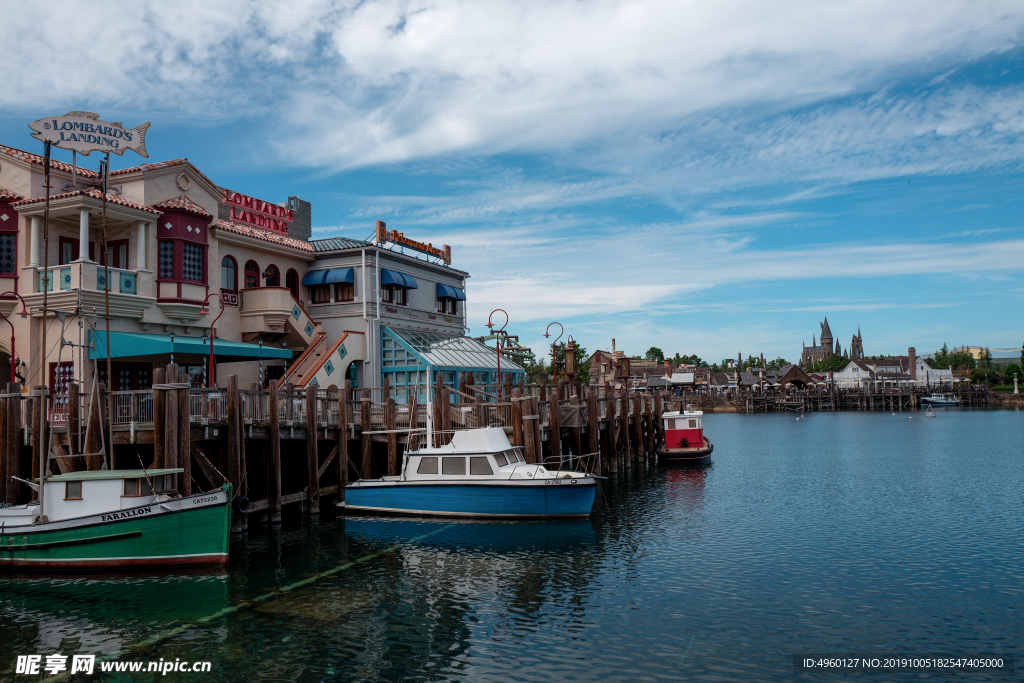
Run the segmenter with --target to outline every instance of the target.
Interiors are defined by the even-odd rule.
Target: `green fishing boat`
[[[231,485],[205,493],[182,497],[176,493],[176,479],[183,469],[81,471],[49,476],[43,480],[42,492],[37,482],[22,481],[38,493],[38,500],[23,505],[0,508],[0,567],[22,571],[38,569],[71,571],[221,565],[227,565],[231,509]]]

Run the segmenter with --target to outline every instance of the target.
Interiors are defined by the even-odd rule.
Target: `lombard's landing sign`
[[[94,151],[109,152],[122,156],[127,149],[133,151],[148,159],[145,143],[145,134],[151,124],[147,122],[133,129],[124,129],[120,122],[108,123],[100,121],[98,114],[81,111],[72,111],[62,116],[44,118],[27,124],[34,131],[32,137],[52,144],[57,147],[87,155]]]

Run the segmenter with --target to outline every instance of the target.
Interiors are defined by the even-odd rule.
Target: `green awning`
[[[205,342],[200,338],[176,335],[172,343],[169,335],[161,334],[129,333],[111,331],[110,335],[111,349],[111,357],[116,359],[146,356],[177,354],[188,354],[200,356],[208,355],[210,350],[209,339]],[[214,338],[213,343],[213,352],[216,359],[221,362],[227,362],[260,359],[292,359],[293,354],[292,350]],[[89,358],[106,358],[106,332],[97,330],[95,349],[89,348]],[[90,330],[90,342],[93,334]]]

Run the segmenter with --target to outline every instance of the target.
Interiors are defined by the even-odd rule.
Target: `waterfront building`
[[[466,337],[466,273],[450,267],[451,253],[379,229],[377,243],[339,238],[311,241],[311,206],[296,196],[275,204],[217,185],[184,157],[112,171],[105,206],[97,172],[51,159],[50,222],[44,227],[45,197],[43,156],[0,145],[0,291],[20,294],[31,314],[19,317],[22,306],[12,294],[0,300],[0,311],[12,322],[19,360],[15,379],[27,386],[45,385],[61,394],[72,381],[89,393],[94,377],[114,390],[149,389],[154,369],[175,361],[195,383],[225,384],[228,375],[238,375],[241,387],[279,377],[298,386],[341,386],[346,377],[363,386],[380,386],[386,375],[401,396],[424,395],[439,371],[450,386],[456,386],[458,372],[471,372],[479,385],[499,380],[494,350]],[[107,381],[105,305],[109,295],[112,380]],[[0,332],[0,373],[9,374],[11,348],[6,336]],[[44,287],[47,301],[47,351],[41,354]],[[500,371],[517,381],[524,370],[505,360]],[[209,369],[211,327],[214,363]],[[105,223],[107,250],[100,253]]]
[[[914,347],[909,347],[907,356],[892,356],[880,359],[851,360],[842,371],[833,374],[833,381],[836,387],[841,388],[861,389],[869,387],[877,388],[907,386],[918,387],[938,386],[952,384],[954,377],[951,369],[943,368],[939,369],[931,368],[922,357],[918,356]]]

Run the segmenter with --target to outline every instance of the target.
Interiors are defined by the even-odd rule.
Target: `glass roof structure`
[[[496,370],[498,363],[495,350],[466,337],[447,335],[441,333],[399,329],[384,327],[384,331],[418,357],[422,365],[464,371],[474,370],[485,371]],[[502,356],[500,360],[501,372],[524,373],[524,368]]]

